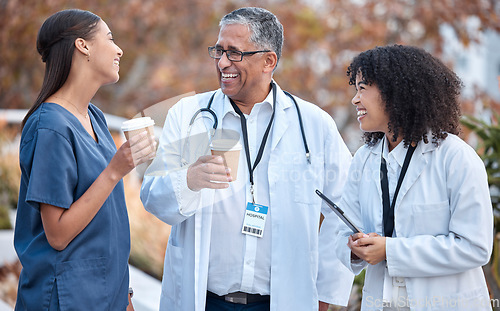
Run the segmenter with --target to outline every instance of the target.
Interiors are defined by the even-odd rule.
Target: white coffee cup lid
[[[153,120],[149,117],[143,117],[139,118],[136,118],[128,120],[123,122],[121,127],[122,131],[130,131],[139,129],[151,126],[155,124]]]
[[[241,150],[242,146],[238,140],[228,139],[216,139],[212,141],[211,145],[211,149],[218,150],[225,150],[229,151],[236,150]]]

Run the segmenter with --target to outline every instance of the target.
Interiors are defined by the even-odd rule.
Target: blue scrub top
[[[16,310],[126,310],[128,302],[128,286],[129,282],[128,261],[130,250],[130,237],[129,224],[122,181],[119,182],[94,218],[83,231],[62,251],[57,251],[49,245],[43,227],[39,210],[39,203],[45,203],[67,209],[86,191],[106,167],[116,152],[116,147],[110,134],[103,113],[91,103],[88,111],[97,140],[95,141],[75,116],[61,106],[53,103],[43,103],[29,118],[23,129],[20,146],[20,164],[22,173],[15,228],[14,245],[23,267],[19,281]]]

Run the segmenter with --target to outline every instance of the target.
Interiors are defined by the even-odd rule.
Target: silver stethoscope
[[[218,124],[218,119],[216,114],[211,108],[212,103],[215,95],[218,91],[215,91],[210,98],[208,104],[206,108],[202,108],[196,111],[190,121],[188,128],[187,137],[189,137],[192,127],[198,115],[204,112],[208,112],[211,116],[213,120],[213,125],[210,131],[209,144],[213,137],[217,128]],[[305,134],[302,118],[298,104],[294,97],[287,91],[283,91],[288,97],[292,99],[297,110],[297,113],[302,136],[303,143],[305,150],[305,156],[308,163],[311,164],[310,154]],[[273,105],[275,108],[276,102],[276,97],[278,96],[273,96]],[[188,165],[187,161],[185,160],[183,155],[182,160],[183,165]],[[276,86],[274,82],[271,83],[274,92]],[[209,116],[205,116],[201,115],[206,118],[210,118]]]

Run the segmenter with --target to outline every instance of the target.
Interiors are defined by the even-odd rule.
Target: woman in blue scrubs
[[[122,178],[137,165],[154,157],[155,143],[145,132],[131,138],[117,150],[109,131],[103,113],[89,102],[101,86],[117,82],[119,78],[119,61],[124,52],[114,43],[112,34],[104,21],[92,12],[77,10],[65,10],[52,15],[43,24],[37,37],[37,49],[46,65],[44,81],[38,98],[24,119],[20,150],[21,181],[15,230],[14,245],[23,267],[19,281],[16,310],[133,310],[128,293],[129,285],[128,260],[130,249],[130,234]]]

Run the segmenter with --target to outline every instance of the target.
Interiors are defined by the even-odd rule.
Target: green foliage
[[[499,113],[494,113],[493,119],[491,124],[472,116],[464,116],[461,121],[463,125],[469,129],[479,137],[481,141],[479,148],[479,152],[485,164],[488,175],[488,182],[490,186],[491,197],[494,210],[500,213],[500,131],[500,127],[499,123],[500,117]]]
[[[9,212],[8,208],[2,205],[0,205],[0,230],[3,229],[11,229],[12,227],[11,222],[10,224]]]
[[[19,186],[18,182],[19,178],[16,170],[14,169],[18,167],[16,167],[6,161],[0,161],[0,209],[4,209],[7,210],[16,208],[18,196]],[[0,219],[2,214],[0,210]]]
[[[0,229],[8,229],[12,228],[12,224],[10,222],[9,211],[16,208],[17,204],[20,179],[20,171],[17,158],[17,147],[13,147],[12,142],[18,130],[11,128],[0,122]]]
[[[156,265],[151,258],[144,254],[137,252],[135,252],[130,254],[129,263],[139,269],[145,273],[157,279],[158,280],[162,280],[163,270],[163,264]]]
[[[500,242],[498,238],[495,238],[494,241],[493,249],[497,251],[492,252],[491,265],[491,272],[495,281],[497,285],[500,285],[500,253],[498,250],[499,248],[499,242]]]
[[[359,294],[363,293],[362,292],[362,289],[364,285],[365,275],[366,269],[363,269],[359,274],[355,276],[354,280],[354,284],[358,285],[359,289]]]

